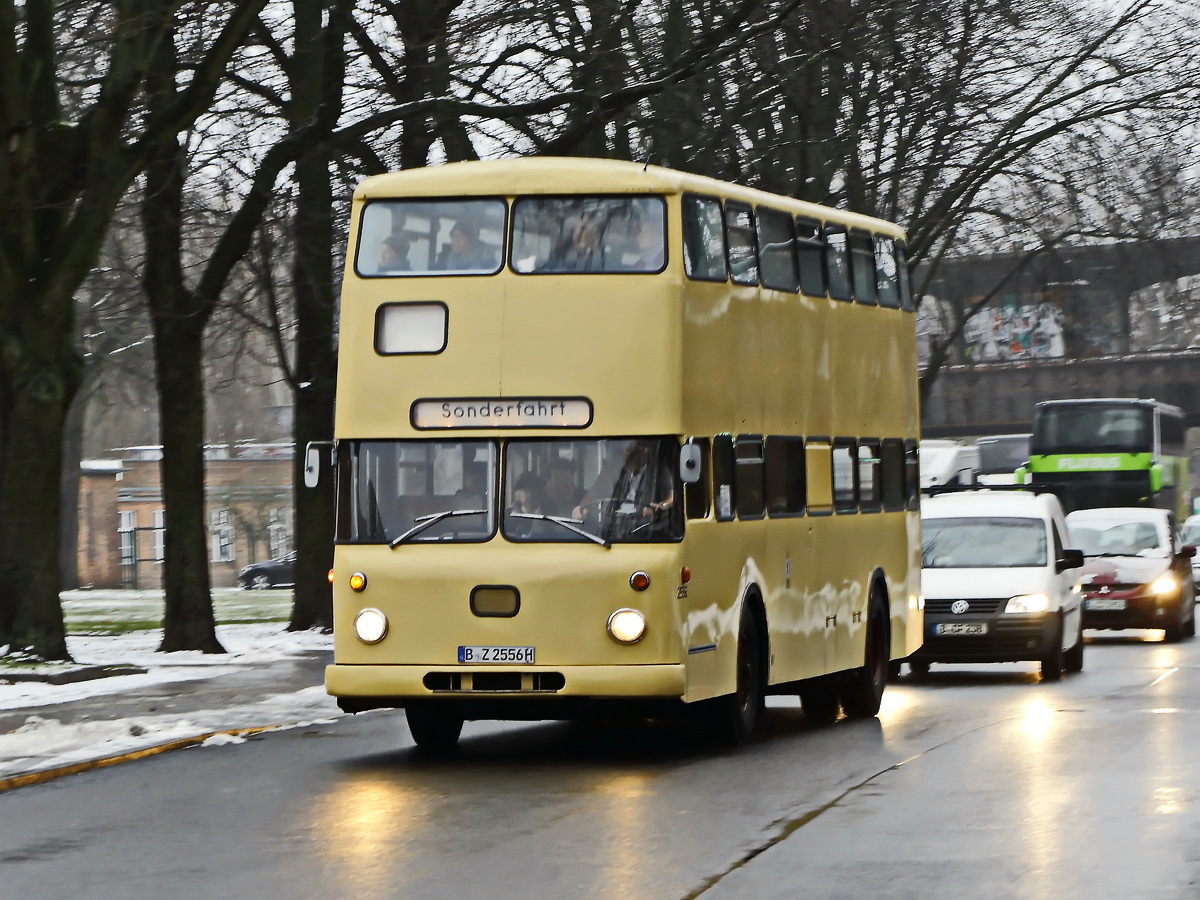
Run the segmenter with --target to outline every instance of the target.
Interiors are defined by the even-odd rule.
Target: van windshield
[[[990,568],[1042,566],[1048,563],[1046,526],[1040,519],[1016,518],[955,517],[922,519],[923,568]]]

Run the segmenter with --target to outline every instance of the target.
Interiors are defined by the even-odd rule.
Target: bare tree
[[[210,103],[227,65],[263,2],[203,3],[213,27],[174,101],[151,112],[139,104],[151,57],[177,4],[138,0],[103,3],[54,3],[49,0],[1,0],[0,5],[0,133],[5,151],[0,157],[0,334],[0,579],[0,647],[28,649],[46,658],[68,658],[60,604],[56,548],[60,531],[60,476],[65,418],[83,373],[74,341],[74,294],[92,267],[114,208],[142,165]],[[64,36],[75,41],[69,53],[62,48]]]

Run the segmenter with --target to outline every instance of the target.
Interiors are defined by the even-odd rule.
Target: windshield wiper
[[[404,542],[435,524],[447,518],[460,516],[486,514],[487,510],[481,509],[460,509],[458,510],[447,510],[418,517],[414,519],[416,525],[389,542],[389,547],[393,549]]]
[[[540,513],[509,513],[509,517],[547,521],[553,522],[570,531],[607,548],[611,547],[611,542],[603,538],[593,534],[577,526],[582,524],[582,520],[564,517],[552,516]]]

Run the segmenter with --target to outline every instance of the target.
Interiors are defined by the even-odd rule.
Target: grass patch
[[[132,632],[162,630],[164,599],[162,591],[98,591],[65,591],[62,599],[65,623],[69,635],[90,636],[120,635]],[[218,625],[288,623],[294,598],[291,590],[245,591],[234,589],[217,589],[212,592],[215,617]]]

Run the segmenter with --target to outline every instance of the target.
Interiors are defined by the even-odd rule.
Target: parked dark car
[[[239,585],[244,589],[263,589],[294,586],[294,574],[295,550],[279,558],[267,560],[251,564],[242,569],[238,576]]]
[[[1086,559],[1081,578],[1084,601],[1083,624],[1089,629],[1162,628],[1168,641],[1177,641],[1194,636],[1196,627],[1193,576],[1191,562],[1197,552],[1195,546],[1183,542],[1173,514],[1169,510],[1148,508],[1101,508],[1072,511],[1066,518],[1074,541],[1083,549]]]

